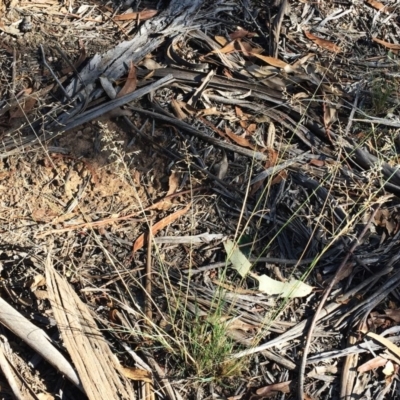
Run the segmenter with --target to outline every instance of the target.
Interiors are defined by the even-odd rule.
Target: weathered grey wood
[[[96,54],[92,59],[80,72],[80,79],[77,77],[69,84],[66,90],[70,96],[76,95],[84,86],[93,82],[101,76],[104,76],[111,80],[117,79],[127,72],[130,62],[137,63],[161,45],[163,41],[167,38],[192,28],[194,19],[199,17],[198,12],[204,1],[205,0],[171,0],[168,8],[163,11],[157,16],[143,23],[138,32],[132,40],[123,42],[103,55]]]
[[[138,99],[154,90],[156,90],[164,86],[172,83],[174,79],[173,79],[172,75],[168,75],[151,84],[126,95],[122,97],[114,99],[106,103],[96,107],[78,116],[77,118],[73,119],[64,126],[60,127],[61,131],[68,131],[76,127],[100,117],[105,114],[134,100]]]

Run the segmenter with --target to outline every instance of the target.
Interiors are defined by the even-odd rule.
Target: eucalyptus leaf
[[[295,279],[285,282],[278,281],[271,278],[266,275],[257,276],[253,274],[250,275],[254,278],[259,281],[259,290],[264,293],[271,295],[278,295],[281,297],[287,298],[304,297],[308,295],[313,291],[313,287]]]
[[[227,254],[228,259],[232,264],[233,268],[244,278],[247,275],[251,268],[251,264],[246,257],[240,250],[237,244],[230,240],[224,241],[224,247]]]
[[[227,260],[232,263],[232,267],[239,273],[242,278],[244,278],[248,275],[259,282],[259,291],[269,295],[275,295],[286,298],[304,297],[312,293],[313,287],[295,279],[285,282],[275,280],[264,274],[260,276],[250,272],[252,264],[242,252],[237,244],[230,240],[224,241],[224,247],[227,254]]]

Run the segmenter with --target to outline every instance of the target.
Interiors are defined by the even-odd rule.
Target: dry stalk
[[[149,224],[149,228],[147,248],[146,276],[146,280],[145,289],[147,295],[145,305],[145,311],[147,319],[147,323],[151,328],[152,320],[151,297],[152,289],[152,285],[151,281],[152,277],[152,256],[151,252],[152,248],[152,224],[150,219]]]
[[[304,379],[305,369],[307,358],[311,343],[311,339],[317,323],[320,313],[324,306],[333,288],[339,280],[345,268],[350,257],[358,246],[366,233],[377,212],[381,208],[379,203],[368,220],[363,230],[358,237],[354,242],[352,246],[347,253],[341,264],[337,270],[334,276],[329,285],[325,290],[324,294],[314,315],[307,333],[303,354],[299,368],[299,372],[298,395],[299,400],[304,400]]]

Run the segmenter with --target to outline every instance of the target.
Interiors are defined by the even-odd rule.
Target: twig
[[[16,84],[16,76],[17,60],[16,49],[17,48],[13,47],[13,54],[12,71],[12,92],[15,96]]]
[[[189,133],[221,148],[229,150],[248,157],[253,158],[259,161],[266,161],[268,158],[268,156],[260,152],[248,149],[232,144],[222,141],[206,134],[202,132],[188,124],[183,121],[144,109],[132,106],[129,106],[128,109],[142,114],[150,116],[154,118],[174,125],[181,129],[182,129]]]
[[[370,119],[353,119],[353,121],[366,123],[373,124],[377,124],[386,126],[390,126],[398,128],[400,127],[400,123],[399,122],[395,120],[391,120],[387,118],[384,118],[370,117]]]
[[[325,362],[330,359],[335,359],[342,357],[346,357],[352,354],[360,354],[374,350],[378,351],[384,348],[383,346],[377,344],[371,343],[373,344],[367,344],[363,342],[352,346],[339,350],[328,351],[323,353],[319,353],[312,356],[307,359],[307,365],[316,363]],[[391,336],[389,339],[394,343],[399,343],[400,339],[400,336]]]
[[[350,131],[353,121],[354,116],[356,111],[359,97],[361,87],[361,83],[359,83],[357,87],[356,95],[353,104],[352,109],[350,115],[348,119],[348,123],[346,127],[345,134],[344,136],[347,137],[349,136]]]
[[[279,42],[281,31],[281,30],[283,19],[287,11],[288,5],[288,1],[286,0],[281,0],[280,3],[279,11],[275,17],[271,27],[270,26],[270,31],[272,34],[274,38],[274,40],[272,44],[272,50],[271,55],[276,58],[278,57]]]
[[[382,301],[399,285],[400,275],[398,271],[390,277],[379,289],[372,293],[362,301],[358,304],[353,307],[339,318],[333,327],[335,329],[340,329],[344,323],[345,324],[350,315],[353,321],[358,318],[362,315],[367,315]],[[370,287],[373,287],[373,284],[377,282],[381,274],[378,274],[373,277]],[[392,267],[386,268],[382,271],[388,274],[393,269]],[[344,300],[340,299],[341,303]]]
[[[76,66],[75,66],[64,52],[58,45],[59,44],[55,44],[55,48],[59,53],[63,59],[68,65],[76,75],[77,77],[84,87],[86,87],[86,86],[78,71]]]
[[[255,346],[231,355],[232,359],[240,358],[261,352],[265,350],[288,342],[296,339],[302,335],[310,321],[312,317],[309,317],[296,325],[279,336],[269,341],[258,346]],[[325,307],[322,313],[321,318],[328,315],[338,309],[341,305],[340,303],[334,302]]]
[[[152,267],[151,261],[152,262],[151,254],[152,246],[152,223],[153,222],[149,221],[149,228],[147,248],[146,274],[145,290],[147,295],[145,303],[145,311],[147,319],[147,323],[150,327],[152,323],[151,293],[152,287],[151,281]]]
[[[3,374],[12,392],[14,397],[18,400],[22,400],[26,398],[33,398],[33,396],[30,396],[26,393],[23,394],[23,390],[28,388],[24,384],[21,389],[21,380],[17,378],[15,371],[12,367],[12,365],[9,360],[9,356],[12,360],[11,348],[6,338],[2,334],[0,345],[0,366]],[[28,393],[31,395],[33,393]]]
[[[201,186],[196,188],[186,190],[179,192],[174,193],[163,198],[159,201],[142,210],[134,212],[130,214],[124,216],[107,218],[100,220],[91,222],[87,222],[68,226],[68,227],[51,230],[43,232],[38,234],[37,237],[43,237],[52,234],[56,234],[78,229],[87,229],[109,224],[113,224],[118,221],[131,220],[131,222],[143,222],[147,220],[146,218],[134,219],[136,217],[146,211],[152,210],[162,203],[169,199],[180,196],[197,191],[201,190],[205,190],[209,189],[205,186]],[[1,230],[0,233],[1,234],[7,231]]]
[[[379,203],[378,205],[371,215],[363,230],[355,241],[343,260],[341,264],[337,270],[332,280],[329,285],[325,290],[324,294],[314,315],[312,319],[306,336],[306,340],[301,361],[299,369],[298,396],[299,400],[304,400],[304,376],[308,353],[310,348],[311,343],[311,339],[316,326],[317,321],[319,320],[319,315],[325,304],[333,288],[339,280],[342,275],[345,268],[348,260],[355,250],[368,230],[371,223],[380,207]]]
[[[57,83],[63,93],[66,97],[67,99],[72,100],[71,96],[69,95],[56,75],[50,66],[47,62],[45,55],[43,46],[41,44],[40,47],[42,55],[42,59],[44,64],[47,68]]]
[[[354,353],[347,356],[344,361],[342,368],[341,378],[340,393],[340,399],[348,399],[352,397],[351,394],[354,383],[357,376],[357,372],[356,368],[358,363],[359,357],[358,353]],[[347,339],[347,346],[357,345],[357,339],[353,333]]]
[[[145,351],[146,360],[151,367],[153,373],[157,376],[160,388],[167,398],[174,400],[183,400],[179,393],[180,392],[175,391],[168,379],[154,358]]]
[[[124,96],[110,101],[102,105],[96,107],[87,111],[80,115],[75,119],[69,122],[64,126],[60,126],[61,130],[64,132],[68,131],[94,119],[98,118],[102,116],[106,113],[113,110],[118,107],[122,106],[132,101],[140,98],[146,95],[151,92],[159,89],[164,86],[169,85],[173,83],[174,79],[172,75],[168,75],[163,78],[148,85]]]
[[[288,266],[309,264],[315,260],[315,257],[304,259],[289,259],[269,257],[249,257],[249,261],[252,263],[264,262],[268,263],[281,264],[282,269],[282,264],[286,264]],[[189,274],[192,276],[199,273],[206,271],[223,267],[227,265],[226,261],[221,261],[223,262],[218,262],[214,263],[194,269],[190,269],[182,270],[182,274]],[[166,238],[164,237],[155,240],[156,243],[163,243],[161,240]],[[195,239],[198,236],[194,236]],[[194,238],[190,237],[192,239]]]

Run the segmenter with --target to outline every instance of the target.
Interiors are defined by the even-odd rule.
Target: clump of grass
[[[228,336],[226,324],[217,320],[217,318],[205,320],[196,317],[189,323],[186,333],[186,341],[183,349],[185,354],[182,354],[188,362],[189,372],[202,380],[214,380],[218,381],[227,378],[240,375],[244,365],[243,361],[230,359],[230,357],[234,352],[235,345],[233,340]]]
[[[180,312],[175,314],[174,319],[169,330],[170,339],[169,344],[173,350],[171,356],[172,365],[176,368],[174,374],[202,382],[216,382],[221,383],[227,379],[235,377],[241,376],[246,364],[247,359],[234,359],[230,356],[238,350],[238,344],[229,335],[229,324],[224,317],[223,308],[221,304],[214,304],[215,307],[208,316],[201,316],[197,313],[193,314],[185,310],[184,302],[180,302]]]
[[[372,111],[375,115],[380,115],[387,114],[391,100],[396,91],[396,85],[394,81],[386,78],[382,77],[374,80],[371,87],[371,91]]]

